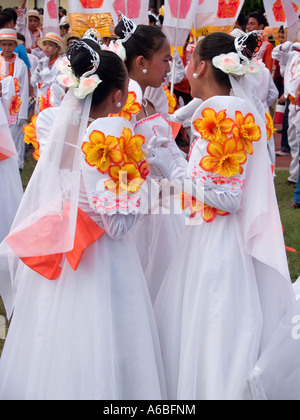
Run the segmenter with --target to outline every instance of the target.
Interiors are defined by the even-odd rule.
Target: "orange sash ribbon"
[[[0,161],[3,161],[9,158],[10,157],[0,152]]]
[[[77,221],[75,235],[74,248],[70,251],[66,253],[67,260],[73,270],[77,270],[84,253],[87,247],[98,240],[106,232],[100,228],[88,215],[79,208],[78,211]],[[62,269],[60,265],[63,257],[63,253],[59,253],[51,255],[32,257],[20,257],[21,261],[31,269],[49,280],[56,280],[60,277]],[[19,232],[14,233],[6,238],[8,244],[13,250],[15,243],[22,241],[22,244],[26,250],[26,238],[29,238],[32,233],[32,226]],[[50,219],[58,216],[47,216],[43,222],[52,224],[51,223]],[[52,238],[48,240],[53,241],[53,236]],[[56,234],[52,231],[52,235]],[[41,222],[38,220],[37,224]]]

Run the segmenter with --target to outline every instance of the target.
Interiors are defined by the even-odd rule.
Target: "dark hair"
[[[94,92],[92,103],[93,106],[100,104],[105,101],[112,92],[117,89],[124,91],[128,76],[127,73],[126,67],[120,57],[114,53],[109,51],[102,51],[99,45],[99,48],[92,48],[100,55],[100,65],[95,73],[102,81]],[[79,78],[84,74],[93,68],[91,61],[92,56],[90,51],[82,46],[82,42],[84,42],[89,45],[91,42],[94,47],[96,43],[92,41],[88,42],[84,41],[79,42],[78,41],[74,41],[67,50],[67,55],[70,60],[72,69],[76,77]]]
[[[10,15],[11,16],[11,20],[13,20],[15,24],[17,22],[18,16],[16,10],[13,8],[6,8],[2,10],[2,13],[6,13]]]
[[[200,61],[204,60],[212,63],[213,58],[218,56],[222,54],[237,53],[235,46],[235,38],[228,34],[221,32],[216,32],[207,36],[202,40],[198,43],[195,49],[194,54],[196,61]],[[258,39],[254,34],[250,34],[245,42],[245,47],[243,53],[247,58],[251,60],[254,56],[257,51],[258,45]],[[217,68],[212,65],[212,69],[213,73],[215,79],[219,84],[227,86],[229,89],[231,86],[229,76],[221,70]]]
[[[241,27],[244,32],[246,28],[246,18],[244,14],[242,13],[241,12],[237,19],[237,22]]]
[[[247,17],[247,23],[251,17],[257,20],[258,24],[259,25],[263,25],[264,28],[269,25],[268,24],[266,17],[262,14],[257,12],[251,12]]]
[[[8,13],[4,12],[0,12],[0,29],[4,28],[6,25],[12,21],[13,21],[12,15]]]
[[[138,25],[134,33],[124,44],[126,51],[127,56],[126,63],[128,70],[130,70],[133,62],[134,58],[141,56],[148,60],[151,60],[154,54],[161,49],[166,39],[165,35],[159,28],[151,26],[143,25]],[[122,19],[118,24],[115,29],[115,33],[120,39],[124,39],[124,35],[125,27]]]
[[[26,40],[25,36],[23,34],[19,33],[17,33],[17,39],[20,40],[25,44]]]
[[[69,22],[68,24],[67,22],[59,25],[60,29],[62,29],[69,30],[70,28]]]
[[[285,30],[283,25],[279,28],[278,33],[285,34]]]

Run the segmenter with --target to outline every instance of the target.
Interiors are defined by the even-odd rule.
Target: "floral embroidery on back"
[[[198,163],[194,165],[192,177],[198,179],[205,185],[205,189],[211,189],[218,188],[217,193],[229,192],[233,195],[244,188],[245,180],[241,180],[240,176],[244,174],[244,166],[247,162],[248,156],[253,154],[253,142],[258,142],[261,138],[261,129],[255,122],[254,114],[248,113],[245,115],[240,111],[235,111],[235,119],[228,118],[226,109],[217,112],[213,109],[208,107],[201,112],[201,118],[196,119],[193,123],[194,128],[200,135],[198,142],[202,139],[208,142],[206,149],[207,155],[203,156]],[[194,197],[188,198],[187,194],[182,193],[181,197],[182,201],[182,208],[191,212],[191,217],[195,217],[197,213],[200,213],[204,221],[208,223],[212,222],[218,215],[223,216],[230,214],[214,208],[202,203]]]

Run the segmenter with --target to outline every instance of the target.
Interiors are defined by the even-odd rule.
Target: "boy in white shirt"
[[[40,60],[31,78],[31,84],[37,91],[37,97],[39,100],[36,105],[35,112],[36,114],[40,112],[40,103],[49,99],[51,87],[56,83],[57,77],[60,73],[59,68],[59,64],[61,60],[61,55],[65,50],[64,44],[60,36],[55,33],[50,32],[44,37],[40,38],[37,42],[39,47],[43,50],[44,58]]]

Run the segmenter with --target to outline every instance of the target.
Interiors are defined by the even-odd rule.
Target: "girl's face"
[[[12,58],[14,54],[14,51],[17,45],[18,44],[14,41],[1,41],[0,43],[0,47],[2,51],[3,57],[4,59],[8,60]]]
[[[129,89],[129,84],[130,80],[128,75],[124,90],[122,93],[122,97],[120,103],[121,101],[121,106],[118,112],[124,108],[126,104],[128,99]]]
[[[191,57],[191,59],[186,71],[187,77],[189,81],[191,89],[191,95],[194,97],[199,97],[197,92],[199,85],[197,82],[198,79],[195,79],[194,74],[198,73],[197,72],[197,65],[195,61],[194,54]]]
[[[169,43],[166,38],[160,50],[156,52],[153,56],[151,60],[145,60],[146,62],[145,68],[148,70],[146,77],[147,77],[148,86],[158,88],[166,81],[167,75],[171,70],[170,65],[170,47]]]
[[[28,22],[28,26],[30,31],[34,32],[39,26],[40,25],[40,21],[39,18],[32,16],[30,16]]]
[[[48,57],[52,57],[56,55],[58,50],[58,46],[53,42],[49,41],[44,41],[43,44],[43,51],[47,58]]]
[[[282,45],[283,44],[286,42],[286,37],[285,33],[279,33],[278,36],[279,43]]]

